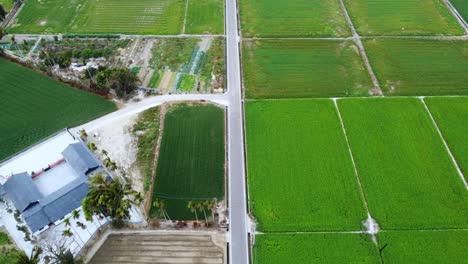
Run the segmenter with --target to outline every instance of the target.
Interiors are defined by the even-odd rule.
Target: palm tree
[[[138,205],[141,203],[142,199],[138,192],[134,191],[129,183],[122,184],[118,178],[111,181],[107,181],[105,175],[99,174],[91,178],[90,177],[89,191],[87,197],[85,197],[82,203],[82,207],[86,220],[92,221],[92,215],[102,215],[106,217],[109,217],[116,221],[122,221],[130,219],[130,210],[132,205]]]
[[[74,235],[73,234],[71,230],[70,229],[69,227],[68,229],[66,229],[62,231],[62,235],[66,237],[70,237]]]
[[[197,206],[198,207],[196,203],[192,201],[189,201],[188,204],[188,209],[193,213],[195,213],[196,218],[196,222],[198,222],[197,210]]]
[[[43,252],[41,248],[37,246],[33,248],[33,249],[30,256],[29,256],[23,251],[16,251],[14,264],[37,264],[39,263],[41,259],[40,256],[42,253]]]
[[[82,245],[84,245],[84,241],[82,239],[79,235],[79,233],[74,230],[72,224],[71,226],[71,221],[69,217],[68,217],[64,219],[65,227],[68,227],[69,231],[70,229],[71,228],[73,232],[72,234],[77,234],[77,236],[80,241]]]

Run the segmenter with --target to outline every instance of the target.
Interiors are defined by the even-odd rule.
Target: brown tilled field
[[[111,234],[104,243],[91,260],[89,264],[112,264],[110,263],[131,264],[163,263],[172,264],[186,264],[190,263],[209,264],[224,264],[224,249],[214,243],[211,235],[204,235],[192,234],[188,235],[170,234]]]

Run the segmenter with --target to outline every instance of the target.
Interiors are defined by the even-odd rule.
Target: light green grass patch
[[[320,0],[240,0],[240,12],[241,28],[244,37],[285,37],[336,36],[351,36],[350,29],[345,19],[339,0],[330,0],[326,1]]]
[[[8,12],[10,11],[13,6],[14,2],[14,0],[0,0],[0,5],[2,5],[5,11]]]
[[[312,100],[267,100],[249,101],[246,106],[246,121],[248,176],[250,205],[258,223],[258,229],[268,232],[277,231],[351,230],[360,230],[362,221],[366,216],[358,185],[336,110],[331,100],[318,99]]]
[[[379,263],[379,257],[377,249],[368,236],[359,234],[334,233],[336,234],[267,234],[255,235],[256,243],[253,249],[254,263],[263,264],[282,264],[286,263],[293,264],[316,263]]]
[[[0,108],[3,112],[0,116],[0,160],[21,150],[57,131],[66,127],[74,127],[117,109],[114,104],[96,95],[75,89],[50,79],[30,70],[17,65],[4,59],[0,59]]]
[[[447,230],[445,231],[400,231],[396,232],[386,231],[379,233],[378,238],[381,246],[387,245],[382,254],[385,263],[411,263],[415,264],[432,263],[467,263],[468,259],[468,251],[465,249],[468,244],[468,230]]]
[[[429,98],[424,98],[426,103],[431,112],[449,147],[465,177],[468,181],[468,124],[467,126],[468,118],[468,97],[431,97]]]
[[[464,41],[430,40],[398,39],[375,39],[373,40],[365,40],[364,42],[368,56],[382,88],[386,95],[457,95],[468,94],[468,46],[468,42]]]
[[[344,0],[346,7],[359,34],[364,35],[464,35],[463,29],[442,0],[415,0],[411,1],[405,0]]]
[[[185,34],[222,34],[224,31],[224,0],[188,0],[188,6],[185,29]]]
[[[180,90],[184,92],[190,92],[194,90],[195,86],[195,75],[185,74],[181,77],[180,86]]]
[[[343,99],[338,102],[359,173],[371,213],[382,229],[422,229],[445,228],[468,228],[468,193],[461,180],[432,122],[421,101],[417,98],[396,98],[380,99]]]
[[[153,88],[158,88],[160,83],[162,79],[162,75],[160,71],[156,70],[155,70],[149,82],[148,87]]]
[[[275,98],[348,96],[357,95],[366,96],[372,88],[372,84],[358,52],[358,48],[352,41],[312,40],[256,40],[256,41],[243,41],[243,60],[244,80],[247,98]]]
[[[224,112],[222,108],[212,105],[202,105],[198,104],[192,105],[181,104],[170,107],[165,117],[163,135],[158,160],[153,198],[158,198],[166,201],[166,209],[170,217],[177,220],[195,219],[195,215],[188,210],[187,205],[189,201],[210,200],[214,198],[221,199],[224,195]],[[203,218],[199,212],[199,218]]]

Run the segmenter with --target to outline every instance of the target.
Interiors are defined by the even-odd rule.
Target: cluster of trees
[[[60,68],[66,68],[70,66],[72,59],[76,59],[84,63],[87,59],[94,58],[105,57],[107,58],[113,54],[113,50],[109,48],[99,49],[95,49],[87,48],[85,49],[73,49],[62,51],[46,51],[44,50],[40,52],[39,57],[42,60],[44,60],[45,65],[50,66],[59,65]]]
[[[88,69],[85,74],[90,81],[90,88],[101,94],[106,94],[112,89],[114,90],[117,96],[121,98],[125,98],[132,93],[137,86],[138,78],[136,73],[127,68],[113,68],[99,67],[98,69],[92,68]]]
[[[2,5],[1,3],[0,5],[0,22],[4,20],[7,14],[7,13],[3,6]]]
[[[60,243],[62,244],[46,245],[45,250],[38,246],[34,247],[32,252],[29,256],[23,251],[18,250],[14,249],[9,252],[8,251],[9,263],[18,264],[37,264],[41,263],[56,264],[85,264],[82,260],[75,258],[73,254],[68,247],[66,247],[65,243]]]

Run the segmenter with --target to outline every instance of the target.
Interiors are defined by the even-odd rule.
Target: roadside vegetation
[[[132,129],[132,133],[137,139],[137,144],[138,150],[136,159],[137,165],[139,169],[143,176],[144,181],[143,184],[145,193],[149,190],[152,175],[152,171],[155,155],[157,142],[159,134],[160,110],[160,106],[151,108],[139,114],[138,118]]]
[[[113,103],[93,94],[78,90],[48,78],[28,69],[22,67],[4,59],[0,58],[0,81],[2,85],[0,89],[0,107],[3,111],[0,120],[0,160],[9,156],[61,129],[78,125],[113,111],[117,108]]]
[[[450,1],[452,4],[464,19],[466,21],[468,21],[468,2],[464,0],[450,0]]]
[[[204,202],[216,200],[220,201],[224,196],[225,155],[224,144],[224,110],[217,106],[207,104],[191,103],[183,103],[169,107],[165,116],[164,127],[158,160],[153,197],[153,206],[151,210],[152,217],[158,214],[159,202],[163,201],[167,215],[172,219],[181,220],[194,220],[199,217],[203,218],[205,214],[211,215],[209,208]]]
[[[4,9],[6,12],[10,11],[14,4],[15,0],[0,0],[0,4]]]
[[[320,0],[291,0],[287,1],[277,0],[243,0],[239,2],[240,8],[241,29],[244,37],[346,37],[351,35],[350,29],[347,23],[339,0],[330,0],[326,1]]]
[[[417,1],[397,0],[388,1],[372,0],[344,0],[346,7],[357,30],[360,35],[368,35],[372,36],[381,35],[463,35],[464,32],[462,28],[446,6],[443,0],[421,0]]]
[[[368,39],[363,41],[366,48],[367,54],[383,91],[387,95],[464,95],[468,94],[468,76],[466,73],[468,69],[468,42],[464,41],[401,39]]]
[[[338,41],[330,40],[326,41],[314,40],[256,40],[243,42],[243,71],[247,98],[291,98],[345,96],[367,96],[373,86],[359,54],[357,47],[352,41]]]

